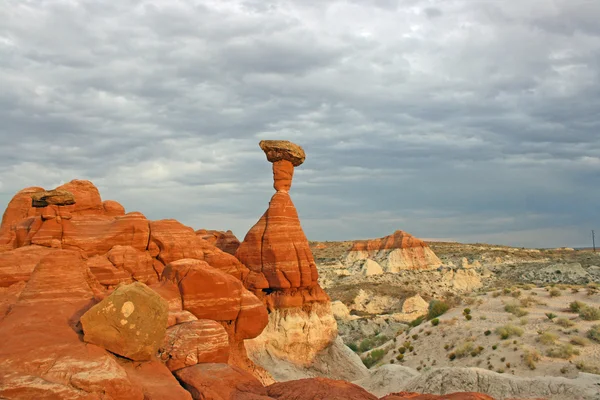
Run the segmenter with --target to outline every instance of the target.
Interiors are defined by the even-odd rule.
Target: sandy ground
[[[575,313],[568,311],[569,304],[576,300],[595,307],[600,306],[600,294],[588,295],[585,288],[574,294],[570,288],[561,291],[561,296],[551,297],[545,288],[536,288],[531,290],[520,289],[521,295],[518,299],[506,293],[494,298],[493,292],[474,294],[470,297],[473,304],[456,307],[439,317],[440,322],[438,326],[432,326],[431,322],[426,322],[419,326],[397,336],[395,341],[390,341],[378,348],[388,348],[386,355],[378,365],[392,362],[418,369],[423,372],[432,367],[456,366],[463,367],[478,367],[500,372],[522,376],[558,376],[571,377],[577,375],[576,363],[579,362],[600,367],[600,343],[587,340],[586,346],[572,346],[581,353],[568,359],[553,358],[546,355],[548,350],[558,344],[568,344],[573,337],[585,337],[591,326],[600,323],[600,321],[584,321]],[[518,303],[520,299],[530,296],[540,303],[524,308],[528,314],[522,317],[517,317],[505,311],[505,304]],[[504,341],[495,332],[496,328],[509,323],[523,330],[522,336],[512,336]],[[468,352],[465,357],[458,357],[451,361],[448,356],[457,350],[467,342],[472,342],[473,348],[484,347],[475,357]],[[533,371],[526,365],[523,355],[527,349],[535,349],[541,356]],[[551,332],[557,336],[556,344],[551,345],[539,343],[540,332]],[[406,351],[402,362],[396,361],[398,350],[405,341],[410,341],[414,351]],[[566,318],[573,322],[573,326],[565,328],[555,322],[560,318]],[[471,309],[472,320],[466,320],[462,311],[467,307]],[[552,321],[547,318],[546,313],[553,313],[558,316]],[[483,333],[487,330],[492,332],[487,336]],[[498,346],[495,350],[491,346]]]

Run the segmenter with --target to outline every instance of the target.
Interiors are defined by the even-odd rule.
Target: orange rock
[[[192,400],[190,393],[183,389],[179,383],[166,366],[159,361],[141,362],[132,362],[120,360],[119,365],[123,368],[131,382],[141,388],[145,400]]]
[[[349,382],[324,378],[310,378],[291,381],[275,383],[267,387],[267,391],[269,396],[275,399],[282,399],[309,400],[316,399],[339,400],[377,400],[377,397],[371,394],[362,388]]]
[[[162,346],[159,351],[161,359],[165,362],[169,370],[173,371],[201,363],[227,363],[229,356],[229,344],[228,335],[224,328],[217,322],[210,320],[197,320],[189,322],[178,324],[168,329]]]
[[[224,231],[210,230],[200,229],[195,232],[197,236],[208,242],[212,245],[229,254],[234,255],[238,248],[240,243],[236,236],[229,230],[225,232]]]
[[[0,252],[16,248],[16,225],[28,217],[33,217],[36,215],[36,211],[32,207],[31,194],[45,190],[40,187],[31,187],[19,191],[10,201],[3,215],[2,222],[0,226]]]
[[[286,160],[293,164],[294,168],[300,165],[305,161],[305,151],[299,146],[289,141],[283,140],[262,140],[259,144],[260,147],[265,153],[269,162],[274,163],[281,160]]]
[[[168,280],[164,280],[159,283],[156,283],[150,286],[150,288],[157,292],[167,303],[169,312],[178,312],[183,310],[183,305],[181,295],[179,291],[178,283]]]
[[[0,360],[0,382],[0,398],[44,399],[57,398],[87,399],[105,397],[116,399],[127,399],[142,400],[144,395],[138,386],[130,382],[125,372],[110,354],[100,347],[84,344],[79,338],[77,324],[78,317],[94,302],[94,280],[78,252],[55,250],[41,260],[35,268],[18,301],[0,323]]]
[[[158,277],[153,266],[154,265],[152,257],[145,251],[138,250],[131,246],[126,246],[116,245],[111,248],[107,255],[107,259],[113,264],[116,269],[127,271],[134,280],[140,282],[147,284],[150,284],[158,282]]]
[[[25,282],[28,281],[31,274],[35,267],[43,257],[53,252],[53,249],[39,246],[28,246],[0,253],[0,287],[7,287],[21,281]]]
[[[237,318],[235,326],[235,337],[237,340],[250,339],[257,337],[264,329],[268,323],[268,315],[266,307],[263,304],[257,297],[245,289],[242,294],[240,311]]]
[[[255,399],[253,400],[268,399],[267,391],[258,380],[249,373],[237,367],[224,364],[198,364],[193,366],[180,369],[174,372],[179,381],[182,383],[183,387],[189,391],[194,399],[213,400],[227,400],[229,399],[238,400]]]
[[[115,201],[111,200],[106,200],[102,203],[103,205],[104,213],[102,214],[109,216],[124,216],[125,214],[125,210],[123,206],[119,203]]]
[[[274,187],[276,191],[283,191],[287,192],[290,190],[292,182],[294,170],[294,167],[290,161],[284,160],[279,160],[281,161],[274,162],[273,165]]]
[[[127,270],[117,268],[114,264],[109,261],[106,255],[98,255],[89,258],[86,263],[91,272],[102,285],[111,286],[115,286],[121,283],[129,283],[134,282],[130,272],[126,271]]]
[[[211,319],[217,321],[235,321],[239,315],[243,287],[241,282],[231,276],[213,268],[204,261],[193,259],[182,259],[167,264],[163,272],[162,279],[177,283],[181,294],[184,309],[189,311],[200,319]]]
[[[306,238],[300,224],[297,212],[288,193],[284,192],[277,192],[272,198],[268,209],[256,224],[250,229],[236,253],[236,257],[252,271],[264,274],[271,289],[283,289],[305,287],[309,287],[317,285],[318,274],[315,263]]]
[[[73,194],[76,204],[64,206],[65,211],[69,212],[73,215],[104,215],[104,209],[99,191],[98,190],[93,183],[87,180],[73,180],[56,188],[59,191],[66,191]]]

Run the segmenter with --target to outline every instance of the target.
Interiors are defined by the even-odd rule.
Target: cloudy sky
[[[309,239],[332,240],[380,237],[400,228],[420,237],[541,247],[590,245],[590,230],[600,227],[600,0],[290,0],[286,1],[170,0],[0,0],[0,204],[3,209],[15,192],[30,185],[51,188],[75,178],[93,180],[105,199],[117,199],[130,211],[141,211],[150,219],[175,218],[195,228],[232,229],[240,239],[265,210],[272,192],[271,167],[257,144],[260,139],[288,139],[305,147],[307,162],[297,169],[291,192]]]

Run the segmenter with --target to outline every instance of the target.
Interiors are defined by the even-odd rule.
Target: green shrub
[[[436,318],[442,315],[449,310],[449,306],[446,302],[438,300],[432,300],[429,305],[428,313],[427,318],[430,319]]]
[[[425,317],[423,316],[421,316],[412,321],[409,325],[409,326],[414,327],[421,325],[421,324],[425,319]]]
[[[437,326],[439,323],[439,319],[437,318],[435,318],[431,320],[431,324],[434,326]]]
[[[404,347],[400,347],[399,349],[398,347],[398,351],[400,354],[404,354],[405,353],[407,349]]]
[[[549,312],[550,313],[545,313],[545,314],[549,320],[551,320],[557,317],[557,315],[553,313]]]
[[[466,308],[463,310],[463,314],[465,315],[469,315],[471,312],[470,308]]]
[[[597,363],[587,364],[582,361],[576,361],[575,365],[577,369],[583,372],[593,374],[600,375],[600,363]]]
[[[558,318],[556,321],[557,324],[562,327],[566,328],[570,327],[574,325],[574,322],[573,322],[566,318]]]
[[[485,336],[488,336],[492,333],[491,332],[490,330],[486,330],[484,333]]]
[[[528,314],[528,312],[522,309],[519,305],[515,303],[510,303],[512,304],[506,304],[504,308],[506,312],[510,313],[518,317],[522,317]]]
[[[404,355],[403,354],[399,354],[396,356],[396,360],[401,361],[403,361],[404,357]]]
[[[384,357],[385,353],[386,352],[382,349],[378,349],[370,352],[367,356],[362,359],[364,365],[368,368],[369,368],[374,365],[378,362]]]
[[[552,348],[547,351],[547,356],[554,358],[568,359],[575,355],[579,355],[579,351],[570,344],[562,344]]]
[[[418,338],[418,334],[414,334],[413,336],[412,334],[412,339],[415,340],[419,339]]]
[[[498,349],[497,348],[497,345],[493,345],[492,348],[494,350]]]
[[[552,288],[549,292],[550,297],[557,297],[561,296],[562,293],[561,292],[558,288]]]
[[[350,343],[347,345],[352,351],[357,352],[358,350],[358,345],[357,347],[356,343]]]
[[[558,339],[557,335],[550,332],[544,332],[537,337],[537,341],[545,345],[551,345],[555,343]]]
[[[580,309],[586,307],[586,304],[582,302],[578,301],[574,301],[570,303],[569,306],[570,311],[574,312],[575,313],[579,313]]]
[[[447,357],[451,360],[449,361],[453,361],[456,357],[456,354],[455,353],[451,353],[447,355],[449,356]]]
[[[503,326],[496,328],[496,332],[502,339],[506,339],[512,336],[522,336],[523,332],[523,330],[515,326],[508,324]]]
[[[472,315],[468,314],[466,314],[465,317],[466,320],[470,321],[472,319]]]
[[[590,330],[587,333],[587,337],[592,340],[600,343],[600,325],[597,324],[597,325],[592,326]]]
[[[593,321],[600,320],[600,308],[597,308],[589,306],[585,306],[579,310],[579,316],[583,319],[587,321]]]

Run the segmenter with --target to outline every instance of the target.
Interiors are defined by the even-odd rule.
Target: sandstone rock
[[[117,245],[112,247],[106,255],[108,260],[113,264],[116,269],[127,271],[134,280],[140,282],[150,285],[150,284],[158,282],[158,278],[153,266],[154,265],[152,257],[145,251],[141,251],[131,246],[125,246]]]
[[[211,320],[197,320],[176,325],[168,329],[162,346],[160,350],[161,358],[166,364],[167,367],[172,371],[187,367],[201,363],[227,363],[229,356],[229,344],[227,332],[219,323]]]
[[[175,371],[176,377],[191,394],[193,399],[214,400],[221,400],[268,399],[267,391],[258,380],[248,373],[237,367],[224,364],[199,364],[181,369]]]
[[[28,281],[31,274],[35,267],[41,259],[54,251],[53,249],[39,246],[28,246],[0,253],[0,287],[7,287],[19,282],[24,282]]]
[[[19,191],[10,201],[3,215],[2,222],[0,226],[0,252],[13,249],[16,247],[17,234],[16,233],[17,224],[31,216],[30,225],[33,221],[33,218],[36,214],[36,210],[32,208],[31,199],[31,194],[45,190],[40,187],[31,187]]]
[[[325,378],[314,378],[310,379],[304,379],[293,381],[276,383],[267,387],[268,395],[273,398],[285,400],[289,399],[302,400],[324,399],[331,400],[378,400],[375,396],[358,386],[345,381],[333,380]]]
[[[366,259],[362,267],[361,272],[363,275],[368,276],[383,274],[384,271],[378,263],[370,259]]]
[[[115,217],[120,216],[124,216],[125,214],[125,210],[123,206],[119,203],[115,201],[111,200],[105,200],[102,204],[104,211],[104,215]]]
[[[267,309],[259,299],[247,290],[243,290],[242,293],[240,311],[236,320],[235,333],[235,338],[239,340],[256,338],[261,333],[267,325],[269,321]]]
[[[382,268],[386,272],[397,272],[401,270],[426,269],[434,269],[440,266],[442,263],[439,259],[427,245],[426,243],[403,231],[396,231],[391,235],[378,239],[359,241],[355,242],[346,255],[345,263],[358,272],[362,267],[364,260],[370,259],[376,261]]]
[[[177,282],[167,281],[169,280],[164,280],[159,283],[154,284],[149,287],[160,295],[167,303],[169,312],[181,312],[183,309],[183,304],[181,296]]]
[[[40,261],[34,270],[19,299],[0,323],[0,383],[0,397],[10,399],[91,399],[102,398],[143,400],[143,395],[139,387],[129,381],[125,372],[108,352],[99,347],[83,343],[78,336],[76,323],[79,317],[94,301],[94,282],[79,252],[54,250]]]
[[[258,144],[267,156],[268,161],[274,163],[281,160],[287,160],[295,167],[301,165],[305,159],[305,152],[301,147],[291,142],[283,140],[263,140]]]
[[[183,311],[173,312],[169,312],[168,323],[168,327],[174,326],[175,325],[198,320],[198,318],[188,311]]]
[[[129,381],[141,388],[144,400],[192,400],[192,396],[179,383],[166,366],[159,361],[141,362],[133,362],[120,360],[119,364],[127,374]]]
[[[40,208],[41,207],[46,207],[50,205],[60,206],[69,205],[75,204],[75,198],[72,193],[64,190],[51,190],[49,191],[45,191],[33,193],[31,196],[32,200],[32,207]]]
[[[238,248],[240,243],[236,236],[229,230],[225,232],[224,231],[208,230],[202,229],[195,231],[196,235],[210,243],[212,245],[229,254],[234,255]]]
[[[267,280],[271,289],[280,289],[316,286],[318,275],[315,263],[306,238],[302,230],[296,210],[288,193],[278,191],[272,198],[268,209],[258,222],[249,231],[236,253],[236,257],[251,270],[259,273],[263,273]]]
[[[106,255],[97,255],[91,257],[86,260],[86,264],[91,272],[102,285],[109,286],[115,286],[121,283],[132,283],[133,279],[130,272],[126,271],[127,270],[117,268],[114,264],[109,261]]]
[[[350,312],[348,308],[345,304],[340,301],[335,301],[331,303],[331,308],[333,316],[338,320],[346,320],[350,318]]]
[[[112,352],[132,360],[150,360],[156,353],[164,338],[167,324],[168,303],[155,292],[142,283],[135,282],[129,285],[120,285],[109,296],[86,312],[81,318],[85,341],[98,345]]]
[[[162,279],[177,283],[181,295],[184,309],[190,312],[200,319],[210,319],[218,321],[235,321],[239,315],[243,287],[241,282],[233,277],[210,266],[204,261],[193,259],[182,259],[167,264],[163,272]]]
[[[75,199],[75,204],[71,205],[66,205],[64,209],[74,215],[102,215],[104,210],[100,194],[97,188],[89,180],[73,180],[56,188],[57,191],[66,191],[72,194]]]
[[[419,294],[406,299],[403,303],[402,308],[402,312],[404,313],[417,315],[418,316],[427,314],[429,305]]]
[[[395,364],[385,364],[373,370],[372,369],[370,374],[359,380],[353,382],[376,396],[383,396],[391,392],[401,392],[405,386],[407,382],[419,375],[419,372],[412,368]]]

